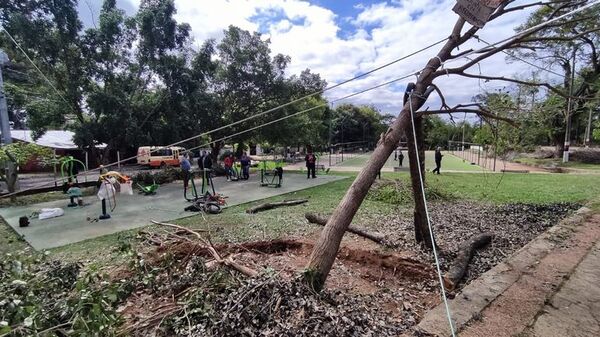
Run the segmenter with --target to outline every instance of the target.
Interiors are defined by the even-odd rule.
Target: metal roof
[[[66,130],[48,130],[38,139],[34,141],[33,139],[31,130],[11,130],[11,137],[15,140],[21,141],[29,143],[34,143],[41,146],[57,149],[78,149],[79,147],[73,142],[74,132]],[[95,146],[98,148],[102,148],[106,147],[105,143]]]

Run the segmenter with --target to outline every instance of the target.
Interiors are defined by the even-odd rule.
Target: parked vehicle
[[[180,161],[182,156],[185,151],[185,148],[179,147],[171,147],[149,146],[143,146],[138,148],[137,157],[137,163],[140,165],[145,165],[151,167],[159,167],[164,168],[170,166],[180,166]]]

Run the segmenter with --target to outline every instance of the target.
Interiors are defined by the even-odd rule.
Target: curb
[[[582,224],[591,210],[586,207],[582,207],[573,214],[547,230],[511,255],[507,260],[497,265],[466,286],[452,299],[448,301],[455,331],[460,331],[471,321],[480,317],[483,310],[506,290],[521,278],[531,267],[536,265],[539,261],[562,242],[571,236],[577,227]],[[416,328],[417,332],[425,336],[450,337],[451,335],[444,305],[442,303],[427,312]]]

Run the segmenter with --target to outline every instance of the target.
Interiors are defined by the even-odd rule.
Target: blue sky
[[[402,0],[380,1],[315,0],[311,1],[291,0],[229,0],[225,1],[175,0],[178,11],[177,21],[190,23],[198,47],[208,38],[220,39],[224,28],[232,24],[248,30],[261,32],[265,38],[270,38],[272,52],[289,55],[292,59],[288,74],[296,74],[307,68],[318,73],[331,84],[335,84],[407,54],[435,41],[448,36],[458,16],[451,10],[456,0]],[[438,50],[434,48],[407,60],[327,93],[331,100],[419,70]],[[501,82],[489,82],[453,77],[443,77],[436,82],[444,91],[450,104],[470,102],[472,97],[484,90],[496,90],[508,85]],[[353,103],[375,105],[384,112],[395,114],[399,112],[403,91],[408,80],[352,98]],[[482,39],[493,42],[512,35],[515,27],[525,21],[529,13],[520,11],[489,24],[479,33]],[[528,77],[531,73],[531,67],[517,62],[508,64],[503,54],[481,63],[481,72],[492,75]],[[91,25],[101,5],[101,0],[80,0],[80,11],[86,25]],[[129,13],[134,13],[141,0],[118,0],[118,4]],[[435,109],[439,103],[435,98],[428,104]],[[470,47],[484,47],[481,43],[471,42]],[[517,0],[515,6],[525,1]]]

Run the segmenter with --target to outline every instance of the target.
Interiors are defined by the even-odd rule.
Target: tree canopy
[[[298,74],[286,74],[290,58],[283,54],[271,55],[270,41],[259,34],[230,25],[221,41],[208,40],[195,49],[190,26],[175,19],[176,10],[174,0],[142,0],[136,14],[129,16],[118,7],[115,0],[104,0],[97,24],[85,30],[78,17],[75,0],[42,1],[38,0],[9,1],[0,5],[0,22],[23,48],[47,78],[41,75],[6,34],[0,34],[0,47],[6,50],[13,63],[7,77],[10,117],[18,127],[31,128],[37,137],[50,128],[69,128],[75,131],[75,141],[81,148],[93,149],[94,144],[103,143],[108,145],[102,153],[96,153],[100,159],[115,150],[133,154],[138,146],[170,144],[221,127],[227,126],[306,95],[318,92],[309,99],[300,101],[268,114],[183,144],[189,148],[211,141],[217,151],[221,143],[215,140],[225,139],[229,142],[267,142],[271,144],[323,142],[324,132],[323,117],[327,110],[327,101],[318,93],[326,87],[326,82],[308,69]],[[289,118],[273,127],[267,127],[235,137],[229,136],[306,109],[312,109],[307,113]]]

